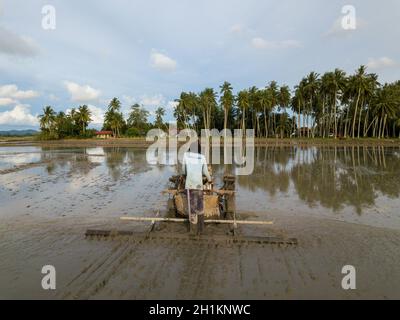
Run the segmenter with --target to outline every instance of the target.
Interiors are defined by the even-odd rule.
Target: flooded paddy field
[[[242,234],[296,237],[300,243],[296,246],[260,245],[250,244],[240,245],[157,240],[139,243],[125,237],[110,239],[88,239],[83,235],[88,228],[113,228],[142,231],[147,230],[149,224],[120,222],[120,216],[153,216],[158,209],[163,213],[166,209],[167,196],[160,194],[168,185],[168,178],[177,172],[177,166],[157,166],[146,163],[146,149],[122,147],[77,147],[9,146],[0,148],[0,298],[93,298],[151,299],[200,298],[218,299],[315,298],[349,299],[366,298],[400,298],[400,198],[400,147],[336,146],[275,146],[255,148],[255,169],[252,175],[237,177],[237,211],[242,219],[275,221],[273,226],[241,227]],[[57,289],[45,292],[41,286],[43,265],[53,265],[57,272]],[[357,272],[357,290],[342,290],[343,265],[353,265]],[[212,166],[219,186],[224,170],[223,166]],[[208,225],[204,233],[210,235],[221,230]],[[173,226],[175,233],[185,233],[185,227]]]

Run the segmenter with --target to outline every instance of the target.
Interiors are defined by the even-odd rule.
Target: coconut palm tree
[[[85,134],[87,125],[92,121],[91,116],[91,112],[88,107],[87,105],[83,105],[78,108],[77,118],[80,125],[81,125],[83,134]]]
[[[263,90],[260,90],[258,99],[259,99],[258,103],[260,107],[263,111],[264,121],[265,136],[267,139],[268,135],[268,120],[269,114],[271,110],[271,106],[272,102],[271,93],[270,91],[266,89],[261,89]]]
[[[354,99],[355,96],[355,103],[352,124],[352,138],[355,138],[355,128],[357,115],[360,102],[365,96],[370,89],[371,85],[371,81],[370,76],[366,74],[366,67],[362,64],[356,71],[355,75],[351,76],[349,80],[349,89]]]
[[[303,136],[302,135],[301,124],[301,115],[303,115],[303,127],[305,127],[305,112],[306,96],[306,92],[305,88],[306,84],[306,80],[304,77],[296,87],[295,85],[295,103],[292,105],[297,105],[296,109],[298,113],[298,123],[299,137]]]
[[[203,119],[204,129],[210,129],[211,123],[211,119],[213,112],[217,108],[216,95],[213,88],[206,88],[200,93],[199,97],[199,101],[202,111],[203,115]]]
[[[270,107],[272,114],[272,123],[271,130],[272,128],[272,133],[275,134],[276,126],[275,115],[274,110],[275,108],[278,104],[278,86],[276,81],[271,81],[266,88],[269,92],[270,98]]]
[[[164,126],[163,117],[165,114],[165,109],[162,107],[158,107],[155,112],[156,118],[155,122],[155,126],[160,129]]]
[[[239,91],[236,97],[237,104],[241,111],[242,117],[242,123],[241,127],[243,131],[243,134],[245,134],[246,126],[246,109],[248,109],[250,104],[249,99],[249,92],[246,90],[241,90],[243,91]]]
[[[188,117],[187,115],[188,111],[187,102],[188,94],[185,92],[181,92],[179,99],[176,99],[175,102],[178,102],[177,103],[174,109],[174,117],[176,118],[178,127],[179,129],[183,128],[187,128],[188,124],[188,120],[187,122]]]
[[[103,128],[108,128],[112,130],[114,138],[120,136],[121,130],[125,123],[122,113],[120,112],[121,104],[118,98],[113,98],[110,102],[106,113],[105,116]]]
[[[186,97],[186,100],[185,105],[187,114],[189,114],[192,119],[191,118],[192,125],[195,131],[197,132],[198,115],[199,111],[199,98],[197,94],[193,92],[189,92]]]
[[[52,107],[51,106],[47,106],[43,108],[43,114],[39,115],[40,126],[43,131],[51,132],[53,128],[54,123],[56,114]]]
[[[319,88],[319,74],[313,71],[309,73],[309,74],[306,78],[305,91],[305,95],[308,106],[306,103],[306,110],[307,123],[307,127],[309,127],[309,116],[313,113],[317,99],[317,96]],[[307,130],[308,138],[311,130]]]
[[[292,117],[293,123],[292,128],[295,128],[294,122],[295,122],[297,118],[297,129],[300,129],[300,117],[301,107],[302,101],[301,103],[301,98],[299,95],[299,90],[297,89],[296,88],[293,96],[291,100],[291,109],[294,114],[297,114],[297,117],[295,116]],[[291,132],[294,133],[296,132]]]
[[[347,85],[347,80],[346,73],[342,70],[336,68],[333,73],[333,75],[331,85],[333,95],[332,97],[332,101],[334,109],[334,123],[335,127],[334,131],[335,133],[334,135],[336,140],[337,134],[337,101],[341,94],[342,95]]]
[[[226,81],[220,87],[220,95],[221,93],[220,99],[220,103],[224,111],[224,129],[227,129],[228,125],[228,115],[233,106],[234,102],[234,96],[232,91],[233,89],[230,83]]]
[[[251,127],[256,131],[257,131],[257,114],[258,110],[257,106],[258,102],[258,88],[255,86],[253,86],[248,89],[249,99],[248,97],[249,102],[248,113],[248,120],[250,116],[251,123]]]
[[[284,128],[286,131],[286,125],[288,117],[287,112],[286,114],[286,109],[289,105],[291,101],[291,95],[289,87],[286,85],[284,85],[280,87],[278,94],[278,105],[279,109],[283,111],[281,115],[280,121],[280,125],[281,137],[283,137],[283,133],[282,129]]]
[[[333,76],[333,72],[326,72],[321,76],[320,83],[319,98],[322,102],[322,108],[321,113],[322,111],[320,122],[320,134],[324,139],[327,135],[327,132],[330,132],[331,128],[332,116],[332,109],[334,108],[329,108],[331,98],[330,93],[330,81]]]
[[[357,137],[360,138],[361,132],[361,123],[362,115],[363,111],[367,111],[364,113],[366,113],[364,119],[364,131],[363,135],[365,138],[366,134],[366,129],[368,124],[369,112],[369,107],[365,107],[370,104],[373,97],[379,84],[378,81],[378,76],[375,74],[368,74],[367,79],[367,85],[363,93],[362,98],[360,104],[359,111],[358,124]]]
[[[396,102],[392,92],[390,86],[386,85],[385,86],[377,90],[373,100],[373,104],[376,115],[380,117],[379,124],[378,134],[378,138],[384,138],[384,134],[387,122],[387,119],[395,118],[396,112]]]

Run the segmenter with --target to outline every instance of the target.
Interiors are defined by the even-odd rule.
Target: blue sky
[[[138,102],[150,111],[161,105],[168,110],[167,119],[171,119],[174,100],[183,91],[199,91],[206,87],[217,88],[225,80],[231,82],[235,90],[254,86],[263,87],[272,79],[292,87],[311,70],[320,73],[338,67],[352,73],[361,63],[367,65],[369,71],[378,73],[382,82],[400,80],[400,0],[375,1],[371,0],[351,1],[292,0],[270,1],[205,0],[201,1],[177,0],[160,1],[94,0],[79,1],[75,0],[0,0],[0,130],[38,127],[36,118],[44,105],[52,105],[56,111],[65,110],[87,103],[92,110],[94,122],[91,126],[98,127],[110,99],[115,96],[121,100],[125,114],[131,104]],[[355,30],[344,30],[341,25],[343,5],[352,5],[356,10],[357,26]],[[42,7],[49,4],[55,8],[56,26],[54,30],[42,29]]]

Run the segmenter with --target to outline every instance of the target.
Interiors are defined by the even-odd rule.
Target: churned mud
[[[204,299],[325,298],[334,299],[349,298],[353,299],[364,298],[392,299],[399,298],[400,272],[398,268],[400,231],[364,226],[323,219],[279,217],[275,217],[275,226],[257,230],[245,229],[247,233],[263,235],[286,235],[299,238],[298,246],[259,244],[198,243],[191,241],[172,240],[164,241],[156,240],[137,242],[134,237],[100,238],[84,238],[86,227],[103,228],[135,229],[139,230],[145,227],[123,225],[115,221],[92,223],[72,219],[36,221],[33,225],[25,218],[7,224],[2,222],[1,261],[1,298],[43,298],[84,299],[109,298],[118,299]],[[57,271],[57,289],[52,292],[42,290],[40,286],[42,265],[53,264]],[[342,277],[341,270],[345,264],[355,265],[357,272],[357,290],[346,291],[341,288]]]
[[[277,148],[257,150],[255,171],[251,177],[238,177],[237,188],[238,215],[243,219],[275,221],[272,226],[241,226],[238,231],[241,235],[298,238],[298,245],[255,244],[245,243],[240,245],[222,241],[198,242],[181,239],[157,239],[140,241],[134,237],[85,237],[86,229],[113,229],[143,232],[149,230],[149,223],[122,222],[120,216],[154,216],[159,209],[161,215],[165,214],[167,197],[160,192],[167,187],[168,177],[176,173],[176,166],[159,167],[146,164],[145,150],[133,150],[125,148],[48,148],[16,149],[0,149],[0,244],[0,298],[87,299],[190,299],[253,299],[327,298],[332,299],[400,299],[400,260],[399,173],[400,159],[398,149]],[[53,265],[56,269],[57,290],[45,291],[41,286],[43,265]],[[356,290],[342,290],[343,265],[353,265],[356,269]],[[184,225],[158,224],[154,232],[184,235],[188,231]],[[207,225],[205,235],[229,235],[229,227]],[[218,183],[224,170],[217,166],[213,169]]]

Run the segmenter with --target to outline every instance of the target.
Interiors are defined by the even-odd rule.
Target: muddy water
[[[160,192],[168,186],[168,177],[177,172],[176,166],[157,166],[147,164],[145,150],[113,147],[81,148],[3,147],[0,152],[0,298],[287,298],[360,298],[383,298],[400,297],[400,273],[396,267],[400,259],[399,247],[400,235],[400,149],[391,147],[279,147],[257,148],[255,156],[255,168],[252,175],[237,177],[237,208],[240,215],[254,219],[274,219],[275,225],[271,229],[243,228],[246,234],[279,235],[298,237],[300,245],[294,248],[259,247],[255,246],[222,248],[180,243],[165,242],[137,244],[125,239],[110,241],[96,241],[85,239],[82,234],[89,227],[120,228],[145,230],[146,226],[121,224],[118,218],[123,215],[152,216],[158,208],[164,211],[166,198]],[[350,263],[360,267],[360,289],[351,293],[340,288],[342,265]],[[53,264],[57,270],[57,290],[49,292],[41,288],[41,266]],[[221,166],[213,166],[218,185],[225,169]]]
[[[238,193],[237,209],[262,213],[270,211],[291,213],[295,215],[319,216],[377,226],[400,228],[400,152],[399,148],[363,147],[296,148],[286,147],[258,148],[255,152],[255,167],[252,175],[238,177],[237,189]],[[35,217],[48,215],[59,216],[74,214],[87,216],[116,215],[126,214],[139,215],[154,212],[154,205],[164,199],[159,192],[168,186],[168,177],[179,170],[174,166],[156,166],[147,164],[145,150],[122,148],[93,148],[49,149],[37,147],[0,148],[0,179],[2,211],[0,215],[10,215],[27,214]],[[218,165],[213,168],[217,183],[220,184],[224,170],[223,166]]]

